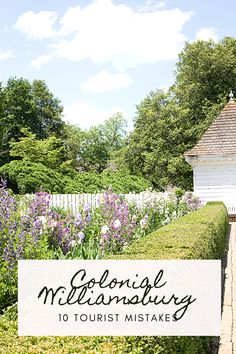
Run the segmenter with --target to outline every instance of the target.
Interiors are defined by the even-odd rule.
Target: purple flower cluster
[[[49,194],[45,192],[37,192],[34,196],[33,200],[32,201],[29,206],[28,211],[29,216],[33,218],[34,219],[37,217],[46,216],[49,210],[50,206],[50,202],[51,198]]]
[[[53,249],[61,249],[64,255],[80,244],[84,249],[94,247],[99,249],[100,256],[108,252],[115,252],[120,251],[129,244],[136,238],[139,238],[169,222],[173,219],[183,215],[192,210],[197,208],[197,203],[191,195],[185,197],[186,199],[177,200],[176,195],[172,193],[167,199],[153,198],[151,195],[151,200],[147,200],[143,205],[133,205],[128,203],[123,196],[114,193],[110,187],[104,194],[102,204],[95,210],[91,211],[90,207],[87,203],[80,212],[75,215],[68,213],[64,215],[60,212],[52,211],[47,215],[46,229],[48,240]]]
[[[196,210],[202,206],[203,206],[203,204],[201,200],[197,197],[194,196],[193,193],[189,192],[186,192],[182,199],[182,202],[186,204],[186,207],[189,213],[190,212]]]
[[[86,252],[92,257],[101,256],[105,253],[121,251],[136,238],[141,237],[176,218],[196,209],[200,206],[199,200],[187,192],[182,198],[177,198],[175,193],[166,200],[152,197],[140,206],[128,203],[125,198],[109,189],[104,193],[103,201],[99,207],[92,211],[89,204],[85,204],[82,209],[75,215],[69,212],[56,210],[50,207],[50,195],[44,192],[36,193],[27,206],[22,207],[17,198],[11,195],[4,181],[0,182],[0,261],[8,270],[8,277],[10,271],[15,270],[18,259],[50,258],[49,249],[56,251],[60,249],[65,256],[78,246],[84,254],[80,253],[81,258]]]
[[[8,293],[16,299],[17,277],[17,260],[22,259],[45,259],[58,258],[69,259],[73,258],[80,259],[95,259],[103,257],[107,253],[114,253],[122,250],[135,239],[143,236],[176,218],[196,209],[200,206],[198,199],[189,194],[176,198],[176,194],[171,198],[165,200],[151,197],[140,205],[128,203],[124,197],[116,194],[110,189],[104,193],[103,202],[93,211],[87,203],[75,215],[64,210],[54,209],[50,206],[50,195],[43,192],[38,193],[27,202],[24,197],[20,198],[11,194],[4,181],[0,181],[0,260],[2,288],[0,285],[0,302],[7,297],[4,289],[8,289]]]
[[[120,196],[114,193],[110,187],[104,194],[104,201],[101,207],[101,211],[102,219],[103,224],[101,228],[100,245],[103,251],[118,251],[124,248],[131,240],[134,235],[137,224],[132,215],[130,207],[127,201],[126,201]]]
[[[12,196],[7,188],[6,183],[2,181],[0,185],[0,263],[6,270],[5,277],[11,279],[15,274],[18,259],[26,259],[37,258],[42,250],[40,247],[42,239],[43,222],[43,218],[45,218],[48,211],[49,203],[49,195],[45,193],[37,194],[30,202],[28,207],[22,216],[22,207],[19,203],[16,197]],[[45,252],[46,243],[43,241],[43,247]]]
[[[55,249],[60,248],[63,252],[65,254],[71,249],[77,245],[84,243],[87,228],[90,226],[92,218],[91,213],[90,207],[87,203],[81,212],[75,215],[68,213],[65,217],[61,213],[54,210],[51,210],[48,215],[46,227],[46,231],[50,245]]]
[[[5,181],[1,180],[0,183],[0,236],[1,234],[0,241],[0,255],[2,254],[6,243],[7,242],[8,234],[6,231],[7,229],[11,233],[15,230],[16,226],[13,222],[13,216],[17,209],[17,203],[15,197],[10,195],[9,190],[8,192],[7,187]]]

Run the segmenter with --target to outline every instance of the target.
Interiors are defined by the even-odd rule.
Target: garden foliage
[[[162,199],[157,193],[140,205],[128,203],[122,196],[115,193],[110,189],[105,192],[100,206],[95,209],[91,209],[90,205],[86,204],[76,214],[63,210],[50,207],[50,194],[43,192],[39,192],[27,198],[11,195],[3,180],[0,189],[0,266],[1,270],[0,295],[0,310],[16,301],[17,285],[17,261],[21,259],[74,259],[93,259],[102,258],[107,254],[120,252],[135,240],[143,237],[152,231],[195,208],[199,207],[199,201],[188,195],[180,197],[178,193],[172,194],[166,199]]]
[[[17,290],[17,261],[20,259],[46,259],[52,256],[51,252],[48,248],[47,236],[42,234],[42,220],[45,216],[49,205],[48,195],[44,193],[37,194],[33,200],[29,204],[27,210],[23,211],[17,198],[9,193],[4,182],[1,182],[0,189],[0,311],[5,307],[15,301]]]
[[[209,204],[204,207],[175,221],[168,225],[152,233],[143,239],[133,243],[123,253],[114,257],[118,259],[221,259],[223,256],[225,248],[226,237],[228,229],[228,220],[226,208],[223,203],[215,204]]]
[[[15,193],[23,194],[30,193],[34,193],[42,190],[53,193],[63,193],[67,194],[82,193],[95,193],[103,191],[112,185],[113,190],[118,193],[141,192],[152,186],[150,182],[141,177],[134,176],[127,173],[117,172],[112,172],[104,171],[103,173],[99,174],[95,172],[85,172],[77,173],[72,171],[66,175],[52,169],[41,163],[32,162],[27,160],[14,160],[0,167],[0,176],[6,180],[10,189]]]

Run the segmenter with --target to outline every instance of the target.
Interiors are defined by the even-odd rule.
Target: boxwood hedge
[[[168,225],[161,228],[147,236],[133,243],[120,254],[107,257],[110,259],[206,259],[222,259],[224,255],[226,247],[226,240],[228,233],[229,222],[227,211],[223,203],[219,202],[209,203],[200,209],[185,216]],[[143,346],[143,353],[164,353],[203,354],[215,352],[217,344],[217,338],[207,337],[125,337],[130,346],[130,352],[134,352],[136,347]]]
[[[223,203],[209,203],[205,206],[161,228],[145,237],[134,242],[120,254],[108,257],[110,259],[222,259],[224,252],[227,232],[229,223],[227,211]]]

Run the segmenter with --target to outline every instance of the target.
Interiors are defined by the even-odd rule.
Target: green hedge
[[[111,185],[114,192],[119,193],[140,192],[152,187],[152,183],[141,177],[132,175],[127,173],[103,171],[102,173],[85,172],[81,173],[71,170],[71,174],[65,175],[45,166],[44,164],[21,160],[15,160],[0,167],[0,177],[7,181],[8,186],[14,193],[18,194],[34,193],[41,190],[53,193],[95,193],[103,191]]]
[[[103,171],[101,174],[89,172],[75,173],[73,177],[74,178],[64,177],[64,193],[95,193],[103,191],[111,185],[114,192],[123,194],[131,192],[136,192],[138,193],[152,187],[151,183],[145,179],[141,177],[128,174],[129,173]]]
[[[219,203],[213,204],[209,203],[205,206],[161,228],[142,239],[135,241],[120,254],[108,257],[111,259],[219,259],[223,257],[225,246],[225,240],[228,230],[228,216],[227,211],[223,203]]]
[[[202,208],[183,217],[168,225],[161,228],[147,236],[131,244],[123,253],[117,255],[106,257],[110,259],[222,259],[224,255],[229,224],[227,211],[223,203],[218,202],[216,203],[209,203]],[[143,352],[148,353],[195,354],[205,354],[210,352],[212,345],[215,346],[216,338],[208,337],[126,337],[127,342],[133,350],[138,346],[146,347]]]
[[[7,181],[8,186],[14,193],[18,194],[34,193],[40,190],[46,191],[48,192],[52,191],[55,193],[63,193],[63,189],[64,187],[62,181],[63,176],[59,173],[51,169],[40,163],[36,163],[28,161],[20,160],[14,160],[9,163],[4,165],[0,167],[0,177]]]

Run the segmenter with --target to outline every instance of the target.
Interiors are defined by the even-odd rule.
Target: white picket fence
[[[52,194],[50,200],[50,205],[53,207],[63,208],[65,210],[69,210],[74,213],[78,212],[85,204],[89,204],[93,210],[94,209],[99,206],[103,202],[104,194],[100,193],[92,194],[84,193],[82,194]],[[139,207],[143,205],[144,203],[147,204],[160,199],[166,199],[169,193],[146,191],[140,193],[136,193],[122,194],[123,197],[129,202],[133,202]],[[228,211],[229,215],[236,215],[236,201],[224,201],[224,202]],[[207,200],[203,198],[200,198],[204,204],[211,199]],[[33,197],[33,194],[29,195],[29,194],[25,197],[29,198]]]
[[[93,209],[99,206],[103,201],[104,197],[102,193],[92,194],[85,193],[83,194],[51,194],[51,206],[56,207],[62,208],[66,210],[70,210],[74,213],[78,212],[79,209],[88,203],[91,207]],[[144,202],[152,199],[156,199],[165,198],[167,195],[167,193],[158,193],[147,191],[139,193],[131,193],[122,195],[128,202],[132,202],[139,206],[141,206]]]
[[[91,194],[85,193],[83,194],[52,194],[51,196],[50,203],[52,207],[55,207],[62,208],[65,210],[69,210],[73,212],[74,213],[78,212],[78,210],[86,204],[89,204],[91,207],[93,209],[99,206],[103,198],[103,194]]]

